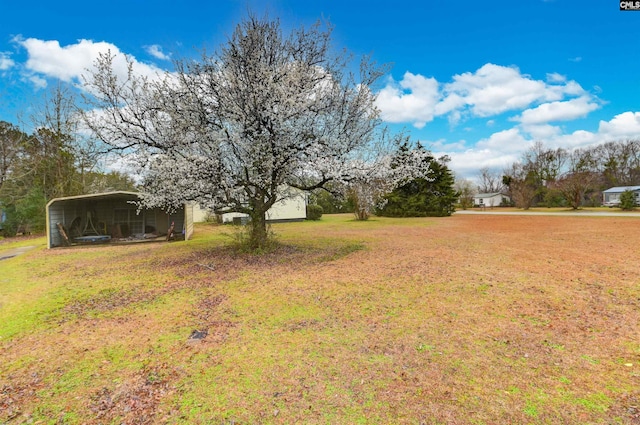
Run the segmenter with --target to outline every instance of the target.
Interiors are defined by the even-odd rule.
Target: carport
[[[48,248],[80,244],[153,240],[166,236],[172,224],[174,233],[177,238],[189,239],[193,231],[193,205],[185,205],[171,215],[159,208],[138,210],[136,202],[140,200],[139,194],[135,192],[116,191],[112,192],[67,197],[53,199],[46,205],[46,227]]]

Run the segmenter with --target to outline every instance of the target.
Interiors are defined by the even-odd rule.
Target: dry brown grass
[[[352,222],[350,216],[328,216],[321,222],[276,225],[282,246],[269,254],[254,256],[226,249],[218,235],[225,228],[199,227],[196,240],[186,243],[31,252],[0,264],[0,324],[0,419],[12,423],[260,423],[557,424],[640,424],[640,268],[635,260],[640,244],[640,220],[633,218],[513,216],[458,216],[447,218],[403,219],[375,219],[366,223]],[[207,330],[204,340],[188,339],[194,330]]]

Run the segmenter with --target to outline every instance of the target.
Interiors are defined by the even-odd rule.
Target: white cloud
[[[97,42],[82,39],[75,44],[61,46],[57,40],[41,40],[33,38],[22,39],[18,37],[13,40],[27,50],[28,58],[24,66],[32,81],[36,76],[36,79],[55,78],[67,82],[78,84],[82,82],[82,75],[85,75],[94,68],[94,62],[98,59],[99,55],[109,53],[114,56],[113,64],[116,74],[122,78],[126,77],[128,64],[125,56],[116,45],[105,42]],[[151,77],[163,72],[160,68],[137,61],[133,58],[129,59],[133,61],[133,69],[135,73]]]
[[[36,89],[43,89],[47,87],[47,80],[37,75],[31,75],[27,77],[27,80],[31,82]]]
[[[136,159],[135,154],[122,154],[108,157],[104,167],[106,172],[113,172],[113,171],[125,174],[133,178],[136,183],[138,184],[142,183],[143,176],[140,174]]]
[[[15,62],[10,58],[10,54],[5,52],[0,52],[0,71],[8,70],[8,69],[12,68],[15,64]]]
[[[522,122],[524,124],[539,124],[557,121],[569,121],[585,117],[591,112],[599,108],[599,105],[587,96],[577,98],[566,101],[559,101],[541,104],[535,108],[526,110],[522,112],[521,116],[513,118],[513,120]]]
[[[582,97],[592,99],[578,83],[558,73],[550,73],[546,75],[546,81],[536,80],[522,73],[515,67],[507,67],[488,63],[475,71],[452,76],[452,82],[441,84],[435,79],[407,72],[399,82],[390,79],[387,85],[379,92],[377,104],[381,111],[383,120],[394,123],[409,122],[420,129],[437,116],[448,115],[449,124],[456,125],[466,117],[492,117],[508,111],[521,110],[540,103],[559,102],[571,97]]]
[[[162,47],[160,45],[154,44],[156,45],[145,46],[145,50],[151,55],[158,59],[163,60],[169,60],[171,59],[171,55],[166,54],[162,51]]]
[[[523,137],[518,128],[513,128],[511,129],[505,130],[494,133],[489,137],[478,141],[476,145],[477,148],[486,149],[490,149],[494,151],[509,152],[513,152],[520,151],[530,143],[528,140]]]
[[[589,147],[611,141],[640,138],[640,112],[633,112],[629,111],[617,115],[608,121],[600,121],[597,131],[579,130],[565,134],[560,127],[547,124],[520,124],[513,128],[497,132],[486,138],[479,140],[472,149],[468,149],[464,144],[448,143],[444,140],[439,140],[432,148],[442,150],[434,154],[438,156],[445,154],[451,157],[451,169],[461,176],[467,178],[472,178],[477,175],[479,169],[486,167],[499,171],[516,161],[520,160],[523,153],[536,141],[542,142],[545,147],[553,149],[560,148],[569,149]]]
[[[420,141],[421,144],[431,150],[444,151],[460,151],[466,148],[466,140],[460,140],[457,142],[449,143],[444,139],[440,139],[436,141]]]
[[[636,139],[640,138],[640,112],[624,112],[624,113],[617,115],[610,121],[600,121],[598,132],[603,136],[604,136],[611,140],[615,140],[627,138],[632,138]]]
[[[466,73],[454,76],[453,82],[445,85],[445,93],[449,96],[462,97],[475,116],[486,117],[497,115],[507,111],[521,109],[540,101],[551,101],[560,100],[567,95],[578,95],[584,92],[580,86],[573,81],[559,81],[564,84],[548,84],[542,81],[533,79],[526,75],[521,74],[518,68],[501,66],[488,63],[484,65],[474,73]],[[554,74],[554,78],[558,79],[558,75]]]
[[[405,122],[412,122],[415,127],[422,128],[427,123],[433,120],[434,114],[434,108],[439,99],[438,88],[438,82],[433,78],[428,78],[407,72],[399,83],[392,80],[378,93],[377,104],[381,111],[382,117],[385,121],[394,123]]]
[[[547,86],[548,90],[552,93],[559,98],[566,96],[582,96],[587,94],[583,88],[575,81],[572,80],[567,82],[563,85],[551,85]],[[547,100],[554,100],[556,99],[551,99],[555,96],[548,96],[551,97]]]
[[[576,56],[578,57],[569,58],[568,60],[572,62],[580,62],[582,61],[582,57],[580,56]]]
[[[562,83],[566,81],[566,76],[562,75],[558,73],[547,73],[547,81],[551,83]]]
[[[448,154],[452,159],[451,168],[466,177],[475,175],[480,168],[503,169],[519,159],[536,140],[551,148],[562,147],[566,148],[583,147],[620,137],[628,137],[632,134],[640,135],[640,114],[626,113],[601,124],[597,133],[581,130],[565,135],[563,128],[550,123],[566,122],[586,117],[591,112],[599,108],[604,102],[594,95],[587,92],[575,81],[555,72],[546,74],[543,80],[524,74],[516,67],[508,67],[487,63],[475,71],[454,75],[449,83],[443,84],[434,79],[407,72],[399,82],[390,79],[387,85],[380,91],[377,103],[382,112],[382,118],[390,122],[408,122],[419,128],[439,117],[446,117],[452,127],[470,118],[486,118],[486,128],[497,128],[489,137],[476,141],[449,142],[445,139],[433,143],[430,147],[437,156]],[[509,119],[518,125],[508,129],[500,128],[500,118],[511,110],[519,113]]]
[[[633,112],[629,111],[617,115],[608,121],[600,121],[597,131],[578,130],[571,133],[564,134],[559,127],[547,125],[530,125],[532,126],[521,125],[522,130],[528,133],[530,141],[537,140],[542,142],[546,147],[553,148],[562,148],[569,149],[587,147],[611,141],[640,138],[640,112]]]
[[[559,134],[546,139],[537,139],[543,143],[545,147],[553,149],[561,148],[570,150],[576,148],[581,148],[590,146],[605,142],[607,139],[600,134],[591,132],[584,130],[577,130],[572,133],[564,134]]]
[[[451,159],[449,166],[458,176],[465,178],[473,178],[478,175],[480,169],[486,167],[492,170],[501,171],[507,168],[511,164],[518,160],[520,153],[511,153],[497,152],[490,149],[479,149],[475,148],[453,153],[449,151],[434,152],[434,156],[438,157],[444,155],[448,155]]]
[[[580,84],[559,73],[547,73],[544,80],[537,80],[521,72],[518,68],[487,64],[474,71],[452,76],[452,81],[444,85],[435,80],[407,72],[400,82],[390,81],[380,93],[378,104],[382,111],[384,119],[394,122],[408,122],[420,127],[440,116],[446,116],[451,126],[471,117],[487,118],[486,128],[496,127],[496,132],[480,140],[453,142],[442,139],[432,143],[430,147],[436,156],[447,155],[451,158],[450,168],[464,178],[473,178],[483,166],[499,172],[518,160],[534,142],[541,141],[546,147],[571,149],[591,146],[614,140],[640,138],[640,112],[627,112],[617,115],[608,121],[600,121],[598,128],[593,131],[579,130],[568,133],[560,126],[551,123],[568,122],[583,118],[601,107],[605,102],[582,88]],[[511,110],[519,113],[509,119],[517,124],[513,128],[501,129],[497,118]]]
[[[462,112],[458,110],[454,110],[449,113],[448,118],[449,123],[451,127],[455,127],[462,120],[462,116],[463,116]]]
[[[527,124],[521,126],[522,130],[534,139],[537,140],[545,140],[559,135],[563,132],[560,127],[546,124]]]
[[[540,98],[546,85],[542,82],[522,77],[517,69],[490,64],[486,64],[474,73],[466,73],[454,76],[452,83],[446,84],[444,90],[447,97],[452,96],[464,99],[464,103],[469,106],[474,114],[481,117],[492,116],[513,109],[525,107]]]
[[[448,93],[436,106],[435,111],[437,115],[442,115],[447,113],[456,112],[460,113],[459,109],[463,107],[468,103],[464,96],[460,95],[454,92],[452,93]]]

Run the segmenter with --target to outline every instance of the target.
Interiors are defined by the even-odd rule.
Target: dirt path
[[[13,249],[2,252],[0,252],[0,260],[4,260],[10,258],[11,258],[24,253],[32,249],[36,248],[36,246],[25,246]]]

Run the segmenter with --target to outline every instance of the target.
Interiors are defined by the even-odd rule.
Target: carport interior
[[[125,239],[142,239],[149,237],[166,235],[171,222],[175,223],[175,229],[181,229],[184,221],[184,210],[171,215],[159,209],[143,209],[139,211],[136,203],[138,196],[134,193],[112,193],[92,196],[62,198],[52,201],[48,207],[48,212],[49,247],[67,245],[62,232],[66,232],[67,238],[71,242],[120,240]]]

